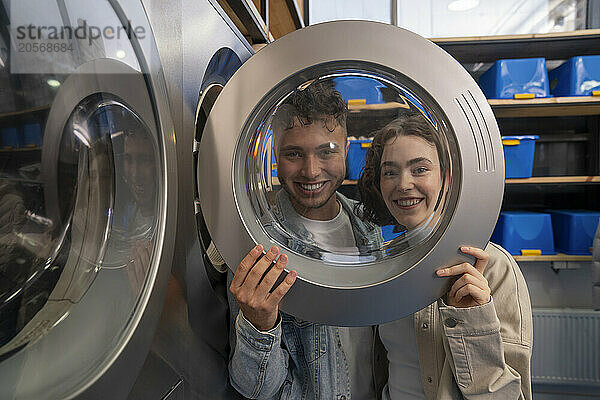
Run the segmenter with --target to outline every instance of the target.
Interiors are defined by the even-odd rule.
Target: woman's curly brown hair
[[[345,133],[346,129],[346,119],[348,111],[346,104],[339,92],[335,90],[335,85],[333,81],[329,80],[316,80],[303,89],[296,89],[284,102],[277,110],[273,118],[271,125],[276,134],[292,128],[298,122],[302,125],[309,125],[316,121],[322,121],[324,125],[330,132],[334,131],[337,125],[341,126]]]
[[[371,146],[367,151],[364,169],[358,181],[358,189],[360,196],[360,201],[356,207],[356,211],[363,220],[380,225],[396,224],[383,199],[380,188],[381,160],[386,143],[391,139],[402,136],[417,136],[436,146],[440,163],[442,178],[446,170],[446,159],[443,155],[442,147],[437,134],[431,124],[420,114],[412,113],[398,117],[376,132]]]

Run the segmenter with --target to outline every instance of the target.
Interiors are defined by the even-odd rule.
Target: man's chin
[[[331,192],[333,193],[321,194],[316,197],[308,197],[300,195],[296,193],[292,193],[293,200],[297,205],[306,209],[318,209],[326,206],[330,198],[334,196],[335,192]]]
[[[305,209],[318,209],[322,207],[326,204],[326,201],[314,201],[316,202],[311,201],[307,202],[308,201],[298,201],[298,199],[295,199],[296,204]]]

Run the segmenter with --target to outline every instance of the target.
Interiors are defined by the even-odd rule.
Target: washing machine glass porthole
[[[11,213],[3,213],[3,217],[12,216],[9,226],[4,226],[2,274],[10,278],[10,285],[3,285],[0,294],[0,309],[3,313],[16,312],[14,325],[3,327],[0,355],[36,341],[68,315],[72,306],[80,302],[100,272],[122,276],[114,282],[126,282],[121,291],[131,295],[123,296],[122,311],[131,313],[145,284],[151,263],[156,237],[160,197],[158,153],[156,138],[131,108],[116,96],[98,92],[84,99],[75,107],[64,126],[55,158],[55,180],[49,181],[39,169],[31,172],[29,185],[11,185],[9,179],[3,180],[2,188],[13,193],[3,195],[3,203],[14,198],[15,206]],[[13,171],[21,175],[20,181],[27,179],[28,170]],[[45,324],[46,328],[40,329],[39,323]],[[124,324],[129,315],[119,323]]]
[[[354,287],[379,283],[402,274],[431,250],[447,225],[456,203],[460,168],[455,135],[439,105],[414,82],[398,73],[373,64],[340,62],[316,66],[290,77],[266,95],[256,107],[237,144],[233,172],[235,195],[243,222],[256,242],[263,243],[265,237],[304,258],[320,260],[322,264],[308,263],[294,266],[303,278],[321,284],[344,287]],[[364,231],[361,240],[344,231],[343,222],[333,235],[330,222],[322,232],[320,220],[341,219],[346,214],[351,225]],[[374,269],[367,281],[358,281],[335,271],[339,266]],[[353,201],[347,197],[359,197],[359,202]],[[328,236],[327,243],[319,239]]]

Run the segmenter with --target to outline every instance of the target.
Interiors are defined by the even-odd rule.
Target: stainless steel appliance
[[[4,105],[2,112],[3,145],[0,177],[3,205],[2,253],[0,398],[69,398],[75,396],[111,398],[125,397],[144,360],[160,315],[172,260],[176,224],[177,174],[175,142],[164,77],[155,43],[150,26],[141,2],[95,2],[93,8],[84,3],[59,1],[28,4],[3,2],[3,41],[11,51],[4,54],[2,73]],[[55,42],[40,50],[41,28],[58,30]],[[115,27],[129,25],[138,28],[139,35],[116,34]],[[89,27],[106,27],[104,33],[112,38],[90,35]],[[16,130],[16,140],[6,143],[7,131]],[[65,26],[80,28],[77,34],[66,32]],[[34,28],[22,35],[21,26]]]
[[[187,0],[171,2],[145,0],[144,5],[151,22],[165,74],[176,135],[178,188],[177,232],[175,238],[175,249],[167,297],[150,353],[131,393],[131,398],[145,399],[160,393],[167,393],[174,398],[197,399],[233,399],[239,396],[228,382],[228,311],[223,274],[216,270],[208,260],[205,252],[211,242],[199,207],[196,180],[196,166],[198,155],[198,145],[209,113],[222,88],[243,62],[253,54],[253,50],[216,2]]]
[[[135,0],[80,2],[58,0],[33,4],[2,3],[2,50],[0,122],[3,148],[0,152],[0,196],[2,228],[0,232],[0,398],[34,399],[79,398],[176,398],[231,398],[232,391],[227,385],[226,354],[215,349],[227,343],[226,322],[218,326],[206,324],[209,319],[226,321],[226,307],[206,307],[206,302],[222,305],[206,275],[196,216],[194,183],[196,118],[203,119],[220,88],[253,51],[218,6],[209,1],[143,2]]]

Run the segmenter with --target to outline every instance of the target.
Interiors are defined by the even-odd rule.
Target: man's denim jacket
[[[231,347],[233,351],[228,368],[232,385],[246,398],[267,399],[350,399],[350,387],[348,366],[345,354],[342,350],[338,327],[321,325],[300,320],[281,311],[279,323],[269,332],[260,332],[240,313],[238,305],[230,294],[231,316],[234,323]],[[380,229],[359,219],[354,213],[355,202],[338,193],[337,197],[341,204],[343,211],[347,213],[353,227],[356,243],[359,248],[379,248],[383,240]],[[286,193],[282,190],[277,194],[273,212],[283,225],[298,234],[298,238],[307,238],[310,243],[310,234],[299,221]],[[305,246],[300,240],[290,239],[287,243],[287,247],[306,254],[312,251],[310,246]]]

